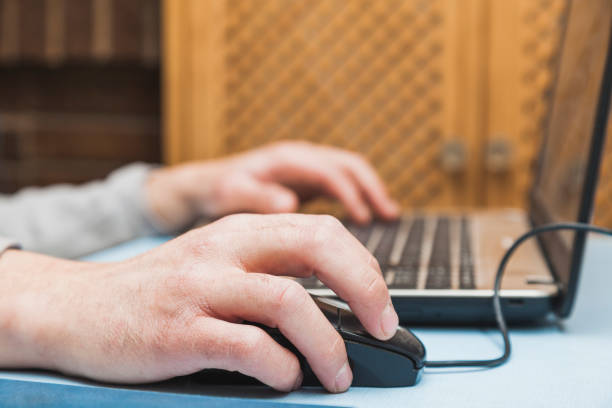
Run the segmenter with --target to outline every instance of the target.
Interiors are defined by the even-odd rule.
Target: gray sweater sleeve
[[[60,185],[43,188],[27,188],[14,195],[0,195],[0,252],[7,247],[19,245],[24,249],[62,257],[74,258],[140,236],[161,232],[156,225],[146,200],[145,189],[145,180],[152,166],[139,163],[124,167],[110,174],[105,180],[92,182],[80,186]]]

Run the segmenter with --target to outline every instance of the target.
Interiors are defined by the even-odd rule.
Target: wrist
[[[151,171],[146,183],[146,193],[150,208],[156,225],[160,226],[162,230],[170,232],[178,230],[193,221],[193,211],[191,207],[191,202],[188,189],[186,188],[182,166],[168,168],[162,168]]]
[[[55,354],[58,349],[53,342],[62,337],[59,330],[63,325],[55,324],[65,318],[59,310],[59,306],[54,300],[61,298],[62,294],[56,292],[54,282],[61,282],[63,286],[76,269],[82,269],[86,264],[54,258],[18,250],[8,250],[0,258],[0,367],[55,369],[57,360]]]
[[[227,160],[213,160],[204,163],[200,162],[189,163],[158,169],[151,172],[146,185],[148,200],[157,222],[166,230],[175,232],[190,225],[200,216],[220,216],[218,207],[219,195],[218,189],[219,181],[223,181],[223,176],[226,172]]]

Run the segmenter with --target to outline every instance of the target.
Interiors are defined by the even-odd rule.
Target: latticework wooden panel
[[[543,1],[520,0],[507,2],[491,1],[491,30],[492,34],[490,63],[488,144],[502,143],[508,148],[509,158],[507,168],[491,168],[485,164],[487,195],[485,203],[489,206],[525,206],[527,194],[532,181],[536,161],[550,104],[550,96],[553,89],[564,24],[568,9],[568,0],[549,0]]]
[[[449,181],[437,163],[443,140],[445,74],[445,10],[443,1],[400,0],[372,1],[295,1],[273,0],[264,2],[231,0],[226,3],[225,55],[226,61],[226,103],[224,113],[225,152],[245,149],[280,139],[300,139],[339,146],[362,152],[374,163],[395,197],[406,205],[421,206],[444,203],[443,193]]]
[[[521,147],[516,150],[516,167],[515,171],[517,183],[516,188],[519,196],[526,197],[532,182],[534,165],[537,158],[551,100],[550,96],[554,86],[555,73],[559,55],[563,26],[568,8],[566,0],[535,1],[531,0],[522,0],[520,10],[521,25],[519,45],[523,53],[520,70],[520,97],[519,106],[521,113],[516,143]]]
[[[482,0],[314,0],[310,1],[186,0],[180,2],[164,1],[165,37],[165,153],[168,163],[215,157],[282,139],[304,139],[360,151],[374,163],[395,197],[406,207],[487,206],[522,206],[533,175],[534,162],[549,108],[564,20],[568,9],[566,0],[528,0],[506,1]],[[510,145],[510,165],[500,172],[487,166],[487,145],[499,139]],[[465,164],[450,172],[441,158],[452,144],[463,148]]]
[[[225,0],[202,2],[188,0],[179,4],[166,1],[169,31],[167,59],[168,89],[167,156],[171,162],[226,154],[282,139],[304,139],[360,151],[373,162],[393,193],[406,207],[502,205],[523,204],[511,198],[524,195],[531,173],[531,163],[538,143],[558,42],[565,0],[502,2],[483,0],[355,0],[271,1]],[[512,168],[503,175],[486,173],[485,145],[499,134],[508,139],[513,149]],[[448,167],[448,147],[460,157]]]

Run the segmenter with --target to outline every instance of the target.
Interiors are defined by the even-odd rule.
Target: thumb
[[[233,192],[227,195],[227,200],[226,207],[228,212],[247,211],[263,213],[293,212],[297,210],[299,202],[297,195],[291,190],[277,183],[264,182],[252,177],[241,177],[226,181],[230,184],[225,188]]]

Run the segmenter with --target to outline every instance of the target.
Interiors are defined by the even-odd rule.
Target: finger
[[[216,368],[238,372],[253,377],[277,390],[287,392],[299,388],[302,382],[303,376],[298,359],[288,350],[281,346],[260,328],[250,325],[236,324],[208,317],[199,319],[194,324],[194,329],[200,340],[197,345],[193,358],[199,361],[200,368]]]
[[[227,252],[228,259],[233,259],[237,265],[253,272],[266,272],[281,275],[308,276],[313,273],[347,302],[368,331],[374,336],[381,339],[390,338],[395,332],[398,322],[397,316],[391,304],[389,293],[376,260],[344,227],[335,217],[324,215],[282,214],[276,215],[245,215],[227,217],[215,223],[214,230],[208,239],[210,245],[212,236],[217,240],[216,247]]]
[[[295,193],[289,189],[276,183],[262,182],[253,177],[246,175],[238,175],[228,179],[223,183],[220,195],[226,213],[245,211],[251,211],[261,213],[293,212],[297,210],[299,201]]]
[[[301,353],[307,360],[324,387],[331,392],[343,392],[351,385],[352,377],[343,340],[317,306],[311,297],[301,285],[290,279],[264,274],[254,273],[243,275],[241,279],[219,282],[214,291],[207,291],[207,301],[215,305],[215,310],[225,319],[243,319],[261,323],[279,330]]]
[[[368,223],[371,219],[371,215],[368,207],[353,180],[337,168],[330,166],[320,167],[318,176],[320,177],[319,183],[324,187],[327,192],[342,203],[352,218],[357,222],[362,223]]]
[[[385,218],[395,218],[399,216],[399,207],[389,195],[382,181],[375,170],[368,161],[356,154],[344,151],[339,151],[335,153],[347,172],[355,179],[357,184],[365,195],[377,214]]]
[[[285,158],[275,164],[273,170],[273,178],[282,182],[293,183],[297,182],[310,185],[316,186],[341,202],[354,220],[361,223],[368,222],[371,217],[369,208],[354,180],[339,167],[334,163],[327,161],[322,162],[320,157],[302,157],[293,159]]]

